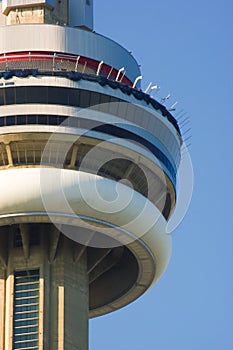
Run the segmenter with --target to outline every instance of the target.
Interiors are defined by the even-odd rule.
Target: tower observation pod
[[[93,31],[93,0],[1,0],[0,5],[0,350],[88,350],[88,319],[112,312],[132,302],[152,286],[166,269],[171,254],[171,237],[166,232],[166,226],[176,204],[176,175],[179,164],[182,139],[176,120],[165,107],[140,89],[141,71],[132,54],[117,43]]]

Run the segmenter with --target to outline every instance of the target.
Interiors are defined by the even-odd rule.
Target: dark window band
[[[152,98],[147,94],[143,92],[133,88],[120,82],[116,81],[100,76],[70,71],[71,72],[61,72],[57,71],[49,72],[40,72],[36,69],[19,69],[13,70],[0,72],[0,78],[2,77],[7,80],[15,76],[23,78],[30,76],[57,76],[65,77],[69,79],[74,81],[85,80],[97,83],[102,86],[106,85],[113,89],[120,89],[123,94],[129,95],[133,95],[136,99],[140,100],[144,100],[147,104],[151,104],[155,110],[160,110],[163,116],[167,118],[174,127],[181,137],[181,132],[178,124],[176,120],[172,115],[166,108],[166,107]]]
[[[104,103],[119,102],[124,102],[123,100],[107,95],[101,94],[97,92],[93,92],[86,90],[72,88],[49,86],[13,86],[15,87],[0,88],[0,106],[6,105],[19,104],[36,104],[34,103],[43,104],[54,104],[77,107],[83,108],[87,108],[92,106],[99,105]]]
[[[174,186],[176,183],[176,170],[167,157],[154,145],[150,142],[144,138],[134,133],[124,129],[118,126],[110,124],[104,124],[100,123],[96,127],[96,121],[94,129],[93,126],[92,121],[86,119],[75,117],[70,117],[51,115],[18,115],[16,116],[10,116],[0,117],[0,127],[8,126],[21,125],[58,125],[62,124],[69,127],[78,127],[88,129],[87,136],[89,131],[95,131],[121,138],[130,140],[139,143],[144,146],[160,161],[165,165],[169,172]]]

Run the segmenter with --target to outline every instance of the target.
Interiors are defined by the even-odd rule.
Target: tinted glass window
[[[6,104],[15,104],[16,100],[15,99],[15,88],[6,88],[5,91],[6,100]]]
[[[90,92],[88,91],[82,90],[80,93],[80,98],[79,105],[81,108],[85,108],[90,106]]]
[[[4,89],[1,89],[0,87],[0,105],[4,105],[5,104],[4,101]]]
[[[98,93],[93,93],[92,91],[90,98],[90,105],[92,106],[99,105],[100,101],[100,94]]]
[[[6,118],[6,125],[8,126],[15,125],[16,118],[14,117],[16,116],[10,116]]]
[[[47,115],[39,115],[38,118],[38,124],[47,125],[48,121],[47,122],[48,118]]]
[[[17,124],[20,125],[25,125],[26,123],[26,116],[24,115],[21,115],[17,116]]]
[[[29,270],[27,271],[18,271],[14,273],[14,299],[13,322],[13,350],[26,349],[33,349],[37,350],[39,345],[38,343],[39,337],[38,328],[39,322],[39,270]]]
[[[26,92],[26,103],[47,103],[47,87],[44,87],[32,86],[28,89],[27,87]]]
[[[27,118],[27,124],[36,124],[37,122],[37,116],[35,115],[28,115]]]
[[[80,91],[76,89],[70,89],[69,94],[68,92],[69,100],[69,105],[72,106],[79,106],[80,104],[80,100],[79,102],[80,96]]]
[[[68,104],[68,97],[69,89],[64,89],[56,87],[52,87],[48,88],[48,103],[55,104],[69,105]]]
[[[26,101],[26,87],[18,87],[14,90],[16,90],[16,103],[18,104],[25,103]]]
[[[47,124],[52,125],[58,125],[58,117],[56,116],[49,116],[49,123]]]

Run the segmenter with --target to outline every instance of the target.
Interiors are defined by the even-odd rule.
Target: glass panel
[[[34,270],[20,271],[15,272],[14,277],[14,302],[13,325],[13,350],[24,349],[31,349],[38,350],[38,341],[39,331],[38,327],[39,319],[39,269]]]
[[[18,115],[17,118],[17,125],[25,125],[26,123],[26,116],[24,115]]]
[[[3,126],[4,126],[4,120],[5,118],[4,117],[0,117],[0,127]]]
[[[53,104],[59,104],[68,105],[68,97],[69,89],[63,89],[55,87],[49,87],[48,92],[48,102],[46,103]]]
[[[85,90],[82,90],[80,93],[80,97],[79,106],[82,108],[86,108],[90,106],[90,92]]]
[[[27,103],[47,103],[47,87],[41,86],[30,86],[30,88],[27,88],[26,93],[27,93],[26,102]]]
[[[18,104],[22,104],[23,102],[23,105],[26,101],[26,87],[17,87],[16,90],[16,103]]]
[[[4,105],[5,104],[4,97],[4,90],[2,89],[0,89],[0,105]]]
[[[5,91],[6,100],[6,104],[15,104],[15,88],[6,88]]]
[[[47,115],[39,115],[38,118],[38,124],[45,125],[47,125],[48,121],[48,119]]]
[[[28,115],[27,118],[27,124],[37,124],[37,116],[35,115]]]

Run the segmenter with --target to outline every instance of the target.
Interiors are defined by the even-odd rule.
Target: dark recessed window
[[[86,108],[90,106],[90,92],[85,90],[82,90],[80,93],[80,97],[79,106],[82,108]]]
[[[34,270],[18,271],[14,272],[14,298],[13,321],[13,342],[12,349],[14,350],[25,349],[33,349],[38,350],[39,346],[39,276],[39,269]]]
[[[48,103],[55,104],[68,105],[69,100],[68,102],[69,89],[64,89],[57,87],[49,87],[48,90]]]
[[[80,91],[76,89],[70,89],[68,94],[69,98],[69,105],[72,106],[79,106]]]
[[[26,92],[27,88],[25,87],[17,87],[16,90],[16,104],[21,104],[26,102]]]
[[[6,100],[6,104],[15,104],[15,89],[13,88],[6,88],[5,91]]]
[[[0,105],[13,104],[23,104],[27,103],[32,104],[53,104],[69,106],[75,106],[85,108],[92,106],[96,106],[95,109],[99,111],[98,105],[111,102],[119,102],[120,100],[114,97],[109,97],[108,95],[100,94],[96,92],[91,92],[87,90],[84,90],[72,88],[67,88],[48,86],[29,86],[25,87],[4,88],[0,89]]]
[[[26,116],[24,115],[18,115],[17,118],[17,125],[25,125],[26,123]]]
[[[16,120],[15,116],[10,116],[6,118],[6,126],[10,126],[15,125]]]
[[[26,103],[46,103],[46,88],[42,86],[43,87],[34,86],[30,86],[30,88],[26,90]]]
[[[22,247],[22,240],[21,233],[19,228],[18,227],[14,233],[14,237],[13,241],[14,247]]]
[[[38,118],[38,124],[45,125],[49,124],[48,123],[48,119],[47,115],[39,115]]]
[[[58,125],[58,117],[56,116],[50,115],[52,116],[47,117],[49,118],[48,123],[50,125]]]
[[[37,124],[37,116],[35,115],[28,115],[27,118],[27,124],[35,124],[33,125]]]
[[[35,232],[37,231],[33,232],[34,233],[30,234],[29,239],[29,245],[32,246],[36,246],[40,245],[40,232]]]
[[[4,92],[5,90],[4,89],[0,89],[0,105],[4,105],[5,104],[4,99]]]
[[[90,106],[94,106],[99,105],[100,101],[100,94],[98,93],[91,93],[90,100]]]

